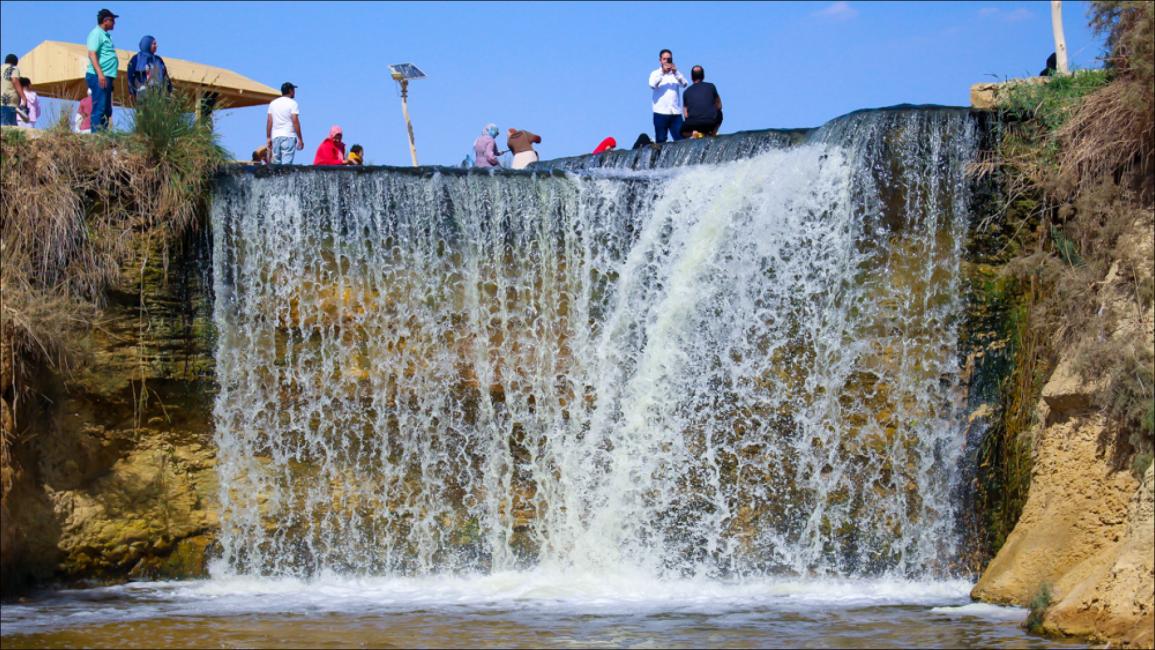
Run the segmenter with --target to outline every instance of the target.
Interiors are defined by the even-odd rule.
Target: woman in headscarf
[[[313,165],[340,165],[344,164],[345,151],[345,146],[343,142],[343,134],[340,126],[335,125],[330,128],[328,137],[320,143],[317,149]]]
[[[475,158],[475,167],[482,168],[499,167],[497,146],[495,139],[499,132],[498,128],[495,124],[491,123],[486,125],[481,135],[476,139],[474,144]]]
[[[156,39],[150,35],[145,35],[140,41],[139,45],[140,49],[130,60],[128,66],[128,89],[133,98],[137,98],[140,92],[149,88],[165,88],[170,94],[173,88],[163,59],[155,53],[158,47]]]

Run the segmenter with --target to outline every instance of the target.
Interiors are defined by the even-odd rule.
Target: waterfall
[[[535,172],[300,168],[226,174],[219,182],[212,213],[219,394],[215,408],[220,480],[222,562],[230,572],[275,575],[423,575],[545,567],[590,572],[728,578],[769,575],[942,576],[957,554],[956,505],[963,441],[957,350],[962,304],[959,270],[968,217],[966,166],[975,156],[977,128],[963,109],[901,109],[852,114],[811,131],[749,133],[640,151],[539,163]]]

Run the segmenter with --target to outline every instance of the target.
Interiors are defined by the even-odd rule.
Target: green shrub
[[[157,197],[156,210],[170,215],[175,229],[179,230],[191,222],[196,211],[203,207],[212,177],[216,170],[231,158],[220,144],[209,120],[199,120],[194,117],[195,103],[190,97],[177,93],[149,92],[139,95],[134,113],[132,135],[133,145],[141,150],[156,167],[165,181]]]
[[[1141,481],[1155,458],[1151,453],[1137,453],[1133,459],[1132,464],[1132,471],[1135,477]]]
[[[1036,634],[1041,634],[1043,631],[1043,622],[1046,611],[1053,603],[1053,594],[1051,585],[1045,581],[1040,586],[1036,593],[1029,603],[1029,614],[1023,626],[1030,632]]]
[[[1078,70],[1068,76],[1054,76],[1048,83],[1030,84],[1026,83],[1011,85],[1006,92],[1000,95],[999,108],[1001,112],[1019,119],[1030,119],[1035,125],[1046,131],[1054,131],[1061,127],[1072,115],[1083,98],[1109,83],[1111,79],[1111,73],[1105,69],[1092,70]]]

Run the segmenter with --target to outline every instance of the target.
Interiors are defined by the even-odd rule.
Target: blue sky
[[[276,88],[286,79],[297,84],[306,149],[297,156],[307,164],[332,123],[343,126],[346,142],[363,144],[369,164],[409,165],[409,152],[396,84],[388,78],[388,63],[414,62],[429,76],[411,84],[410,110],[421,164],[458,164],[488,121],[504,130],[511,125],[541,134],[543,159],[590,152],[607,134],[628,147],[641,131],[652,133],[650,92],[645,82],[661,48],[670,48],[683,72],[700,63],[724,100],[726,119],[721,131],[817,126],[848,111],[905,103],[967,105],[971,83],[1037,74],[1053,48],[1049,2],[622,2],[408,2],[108,2],[0,2],[0,50],[23,55],[44,39],[83,43],[99,8],[107,6],[120,15],[112,38],[119,49],[133,50],[144,33],[157,37],[160,54],[229,68]],[[224,145],[242,159],[264,140],[265,108],[255,107],[221,112],[216,124]],[[1103,45],[1087,28],[1087,2],[1064,2],[1064,25],[1073,68],[1099,68]]]

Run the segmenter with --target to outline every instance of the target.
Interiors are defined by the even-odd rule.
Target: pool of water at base
[[[106,647],[143,648],[216,647],[224,648],[557,647],[727,647],[868,648],[883,647],[1002,648],[1087,647],[1029,635],[1020,626],[1026,610],[970,602],[968,581],[938,581],[790,579],[725,582],[706,580],[656,581],[624,576],[574,576],[538,572],[496,574],[476,577],[267,579],[236,577],[199,581],[129,583],[118,586],[43,592],[0,607],[0,645],[7,648]]]

